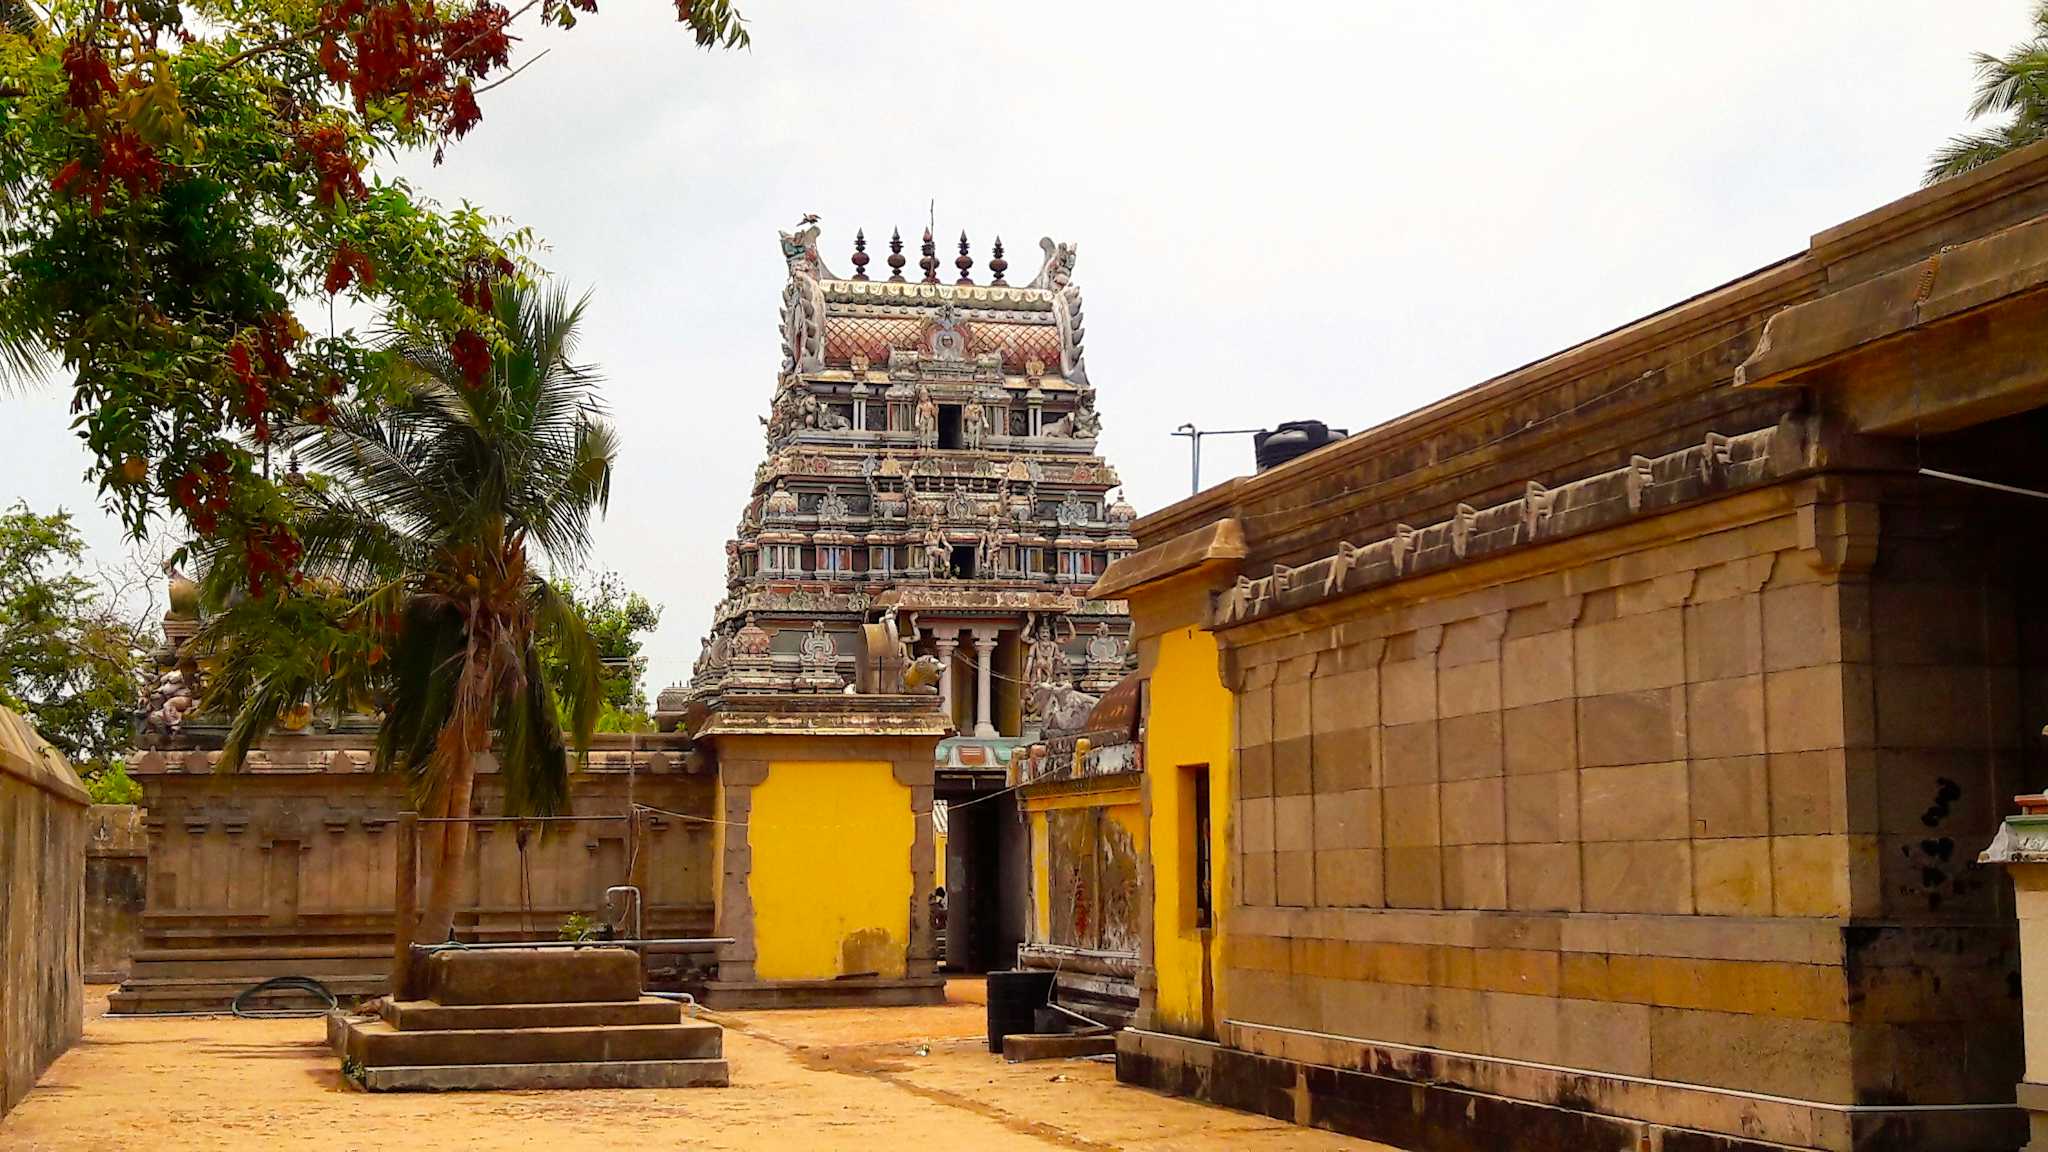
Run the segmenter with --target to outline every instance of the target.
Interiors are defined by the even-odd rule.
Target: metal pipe
[[[630,948],[728,945],[736,943],[735,938],[655,938],[651,939],[593,940],[493,941],[468,943],[453,941],[430,945],[414,944],[411,949],[417,953],[432,953],[447,950],[506,950],[560,948],[576,949],[610,947]]]
[[[2009,485],[1923,467],[1918,470],[1920,475],[2009,494],[2048,500],[2048,492]]]
[[[469,824],[492,823],[564,822],[592,822],[623,821],[630,818],[626,815],[564,815],[560,816],[485,816],[432,818],[420,817],[417,822],[422,824],[443,823],[460,823]]]
[[[1095,1029],[1107,1030],[1108,1026],[1101,1022],[1064,1007],[1048,999],[1045,1007],[1080,1021]]]

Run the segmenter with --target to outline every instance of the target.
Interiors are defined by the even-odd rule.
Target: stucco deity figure
[[[980,448],[982,444],[987,423],[984,406],[978,402],[972,402],[965,406],[962,413],[962,431],[964,445],[969,448]]]
[[[1093,390],[1083,390],[1080,394],[1076,408],[1042,427],[1042,435],[1050,437],[1068,437],[1090,439],[1100,435],[1100,418],[1093,407]]]
[[[1064,617],[1047,614],[1038,616],[1029,629],[1030,641],[1026,659],[1025,682],[1028,688],[1033,688],[1059,680],[1069,679],[1064,643],[1058,634],[1059,625],[1064,624],[1068,631],[1068,640],[1073,636],[1073,624]]]
[[[936,446],[938,427],[938,406],[926,388],[920,385],[917,390],[913,420],[918,446],[927,448]]]
[[[197,707],[196,692],[186,681],[184,673],[175,667],[162,673],[147,695],[144,704],[146,729],[154,733],[167,735],[180,729],[185,716]]]
[[[944,578],[950,569],[950,545],[945,532],[935,517],[930,523],[924,536],[924,547],[927,571],[932,578]]]

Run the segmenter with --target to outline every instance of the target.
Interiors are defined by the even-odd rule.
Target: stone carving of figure
[[[950,543],[938,519],[934,517],[928,526],[924,536],[924,547],[928,574],[935,579],[944,578],[950,569]]]
[[[1088,656],[1090,663],[1120,665],[1124,657],[1124,647],[1121,641],[1111,634],[1108,622],[1100,622],[1087,647]]]
[[[185,674],[177,668],[171,668],[161,674],[144,701],[145,729],[160,735],[173,734],[181,728],[183,719],[196,707],[197,701],[193,687],[187,683]]]
[[[921,385],[917,389],[914,413],[914,428],[918,446],[927,448],[936,446],[938,427],[938,407],[927,389]]]
[[[729,585],[740,580],[740,564],[738,540],[728,540],[726,544],[726,577]]]
[[[1078,246],[1056,243],[1048,237],[1039,242],[1045,258],[1038,276],[1028,286],[1050,290],[1053,295],[1053,309],[1061,344],[1061,370],[1064,377],[1075,385],[1086,386],[1087,380],[1083,351],[1083,328],[1080,291],[1071,278]]]
[[[815,246],[820,231],[814,220],[806,219],[796,232],[779,232],[782,253],[788,265],[789,281],[783,294],[781,328],[784,346],[783,372],[787,374],[818,371],[824,367],[824,293],[819,280],[830,277]]]
[[[850,420],[833,407],[828,405],[818,405],[815,425],[818,429],[828,431],[841,431],[850,430],[852,426]]]
[[[1076,689],[1064,680],[1034,686],[1030,693],[1031,708],[1043,720],[1043,731],[1047,734],[1067,734],[1081,732],[1100,698]]]
[[[906,694],[936,695],[938,681],[942,666],[938,659],[930,654],[917,657],[906,669],[902,679],[902,691]]]
[[[967,448],[981,448],[986,425],[986,413],[983,405],[977,401],[966,405],[962,413],[962,424],[963,442]]]
[[[1030,628],[1031,637],[1026,659],[1025,680],[1027,690],[1062,680],[1070,679],[1062,641],[1058,634],[1058,625],[1065,622],[1071,639],[1073,626],[1064,617],[1047,614],[1039,617]]]
[[[1091,439],[1100,435],[1100,419],[1093,406],[1093,390],[1082,390],[1074,410],[1042,426],[1041,434],[1048,437],[1067,437]]]

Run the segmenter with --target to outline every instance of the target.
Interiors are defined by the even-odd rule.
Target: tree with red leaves
[[[483,378],[503,340],[490,290],[504,276],[526,281],[529,235],[470,208],[445,209],[374,169],[403,150],[441,152],[479,126],[484,92],[510,78],[519,20],[568,29],[596,0],[528,0],[513,10],[493,0],[0,0],[0,386],[59,370],[72,384],[75,422],[106,503],[138,537],[169,515],[207,544],[240,552],[251,584],[275,587],[298,579],[300,553],[286,495],[261,467],[263,449],[294,419],[319,423],[339,400],[360,408],[396,394],[402,367],[388,345],[350,331],[315,339],[293,314],[342,293],[367,304],[411,343],[440,346],[473,384]],[[676,0],[678,16],[701,48],[743,47],[749,37],[730,0]]]

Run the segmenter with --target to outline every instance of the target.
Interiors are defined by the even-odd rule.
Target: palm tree
[[[587,744],[603,699],[599,655],[571,599],[531,564],[534,549],[566,571],[589,549],[592,514],[606,507],[617,440],[600,416],[594,371],[573,358],[587,297],[572,304],[559,289],[529,290],[507,283],[497,287],[491,307],[505,335],[487,379],[472,386],[440,346],[400,335],[391,341],[404,375],[400,398],[375,411],[340,408],[327,423],[294,426],[279,439],[309,467],[306,480],[293,486],[303,579],[297,586],[226,603],[245,578],[222,547],[207,574],[206,591],[225,608],[209,627],[209,646],[222,655],[207,694],[240,704],[222,758],[227,769],[281,716],[308,703],[340,708],[380,695],[385,715],[376,750],[377,767],[405,773],[423,817],[467,816],[477,760],[496,744],[508,815],[548,815],[566,807],[572,742],[579,754]],[[421,858],[431,877],[416,939],[446,940],[470,862],[467,824],[427,824]],[[541,665],[543,645],[561,661],[562,708]]]
[[[51,366],[51,360],[46,351],[34,338],[10,325],[6,307],[6,285],[0,282],[0,399],[28,393],[42,383]],[[0,0],[0,33],[13,34],[32,41],[40,41],[45,33],[45,25],[38,11],[26,0]],[[16,238],[9,233],[16,218],[21,189],[0,183],[0,252],[11,250]],[[0,100],[6,97],[4,90],[0,90]]]
[[[2048,0],[2041,0],[2033,13],[2034,35],[2002,56],[1976,53],[1977,89],[1968,111],[1972,119],[2010,115],[2009,121],[1980,132],[1964,133],[1951,138],[1932,158],[1923,182],[1929,184],[1973,170],[2010,152],[2048,137]]]

